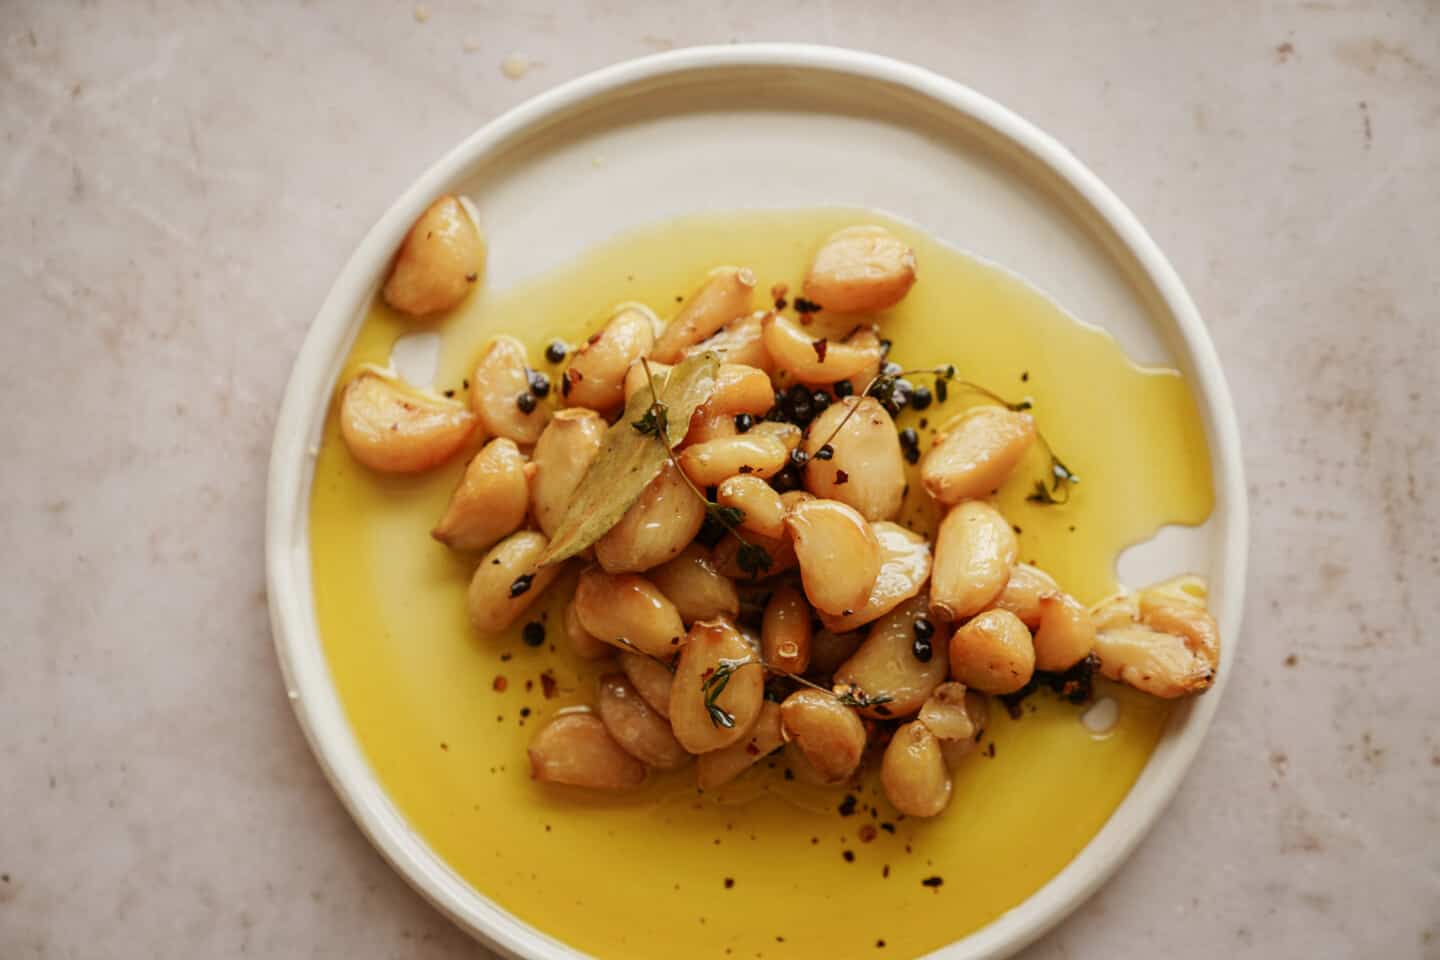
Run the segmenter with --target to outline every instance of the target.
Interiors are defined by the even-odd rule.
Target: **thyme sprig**
[[[693,493],[705,506],[707,514],[734,536],[741,543],[736,559],[742,571],[753,579],[771,568],[773,560],[764,548],[746,539],[739,529],[744,520],[744,511],[737,507],[721,505],[709,499],[705,492],[699,489],[681,467],[670,439],[667,409],[661,402],[647,358],[641,357],[641,363],[653,401],[643,417],[630,425],[642,435],[656,437],[663,445],[667,456],[676,471]]]
[[[1016,412],[1030,411],[1034,404],[1028,399],[1012,402],[983,386],[968,380],[958,379],[956,367],[952,364],[941,366],[878,374],[869,381],[860,396],[873,396],[884,405],[893,395],[897,382],[903,377],[928,375],[979,394],[990,402]],[[1048,505],[1059,505],[1068,502],[1072,486],[1080,482],[1080,478],[1060,459],[1043,433],[1037,429],[1036,434],[1049,461],[1049,486],[1045,480],[1037,480],[1031,493],[1026,497],[1027,501]],[[861,405],[857,402],[849,407],[845,415],[824,441],[820,448],[828,448]]]
[[[843,689],[829,689],[800,675],[785,673],[756,654],[741,658],[721,658],[713,669],[700,678],[705,707],[713,726],[732,729],[736,719],[717,702],[733,676],[742,668],[752,665],[759,666],[778,676],[782,677],[831,697],[844,706],[857,709],[879,706],[893,701],[889,694],[869,695],[854,685],[843,685]],[[676,672],[674,662],[642,650],[627,638],[620,637],[614,639],[631,652],[660,664],[672,673]]]

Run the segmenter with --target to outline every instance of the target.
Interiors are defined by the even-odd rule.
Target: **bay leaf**
[[[657,476],[668,458],[665,446],[655,435],[642,433],[632,425],[645,419],[654,399],[648,387],[635,391],[619,420],[607,430],[600,449],[577,488],[575,496],[557,527],[541,560],[542,565],[558,562],[580,553],[604,535],[638,499],[648,484]],[[709,398],[714,389],[721,358],[711,350],[683,359],[667,372],[656,371],[654,378],[655,390],[666,413],[667,432],[671,447],[677,446],[686,435],[693,412]]]

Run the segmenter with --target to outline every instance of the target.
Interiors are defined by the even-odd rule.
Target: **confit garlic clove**
[[[931,817],[941,813],[949,802],[952,786],[941,744],[924,723],[909,722],[897,729],[883,756],[881,770],[881,784],[887,798],[898,811],[908,816]]]
[[[792,539],[805,593],[812,606],[825,613],[846,616],[865,605],[880,574],[882,555],[875,532],[859,513],[848,505],[837,501],[817,499],[796,504],[787,514],[786,525]]]
[[[905,297],[917,278],[917,263],[914,251],[886,228],[874,225],[845,227],[828,237],[816,254],[804,281],[804,296],[828,310],[841,313],[865,313],[888,309]]]
[[[420,317],[453,309],[476,285],[484,262],[484,242],[477,227],[456,196],[446,195],[436,200],[417,220],[405,237],[382,291],[382,298],[393,308],[412,317]]]
[[[560,783],[593,789],[616,790],[632,789],[641,785],[646,777],[646,766],[627,752],[613,739],[600,719],[590,712],[560,714],[537,733],[528,750],[532,778],[540,782]]]
[[[750,314],[755,282],[754,274],[748,269],[727,266],[713,269],[706,281],[685,303],[656,340],[652,354],[655,359],[668,363],[675,363],[683,356],[686,349],[713,335],[731,321]]]
[[[949,650],[943,634],[929,637],[929,645],[917,644],[917,622],[926,619],[927,598],[917,597],[901,605],[874,624],[857,650],[833,672],[835,683],[857,688],[870,698],[882,696],[889,698],[886,702],[861,709],[861,713],[874,718],[904,717],[914,714],[946,678],[949,671]]]
[[[471,460],[442,517],[432,531],[432,537],[453,549],[469,551],[486,549],[503,537],[515,531],[524,521],[529,505],[529,486],[524,472],[525,459],[513,442],[505,438],[496,438],[489,443]]]
[[[531,388],[525,347],[513,337],[502,336],[494,339],[482,355],[471,376],[470,405],[490,435],[506,437],[522,447],[536,444],[550,417],[550,407],[536,403],[528,413],[521,406],[519,398],[530,395]]]
[[[653,313],[637,304],[622,305],[602,330],[593,335],[574,353],[560,386],[567,405],[592,409],[604,415],[612,414],[627,401],[626,380],[632,366],[651,349],[655,342]],[[651,376],[657,372],[652,365]],[[645,376],[642,366],[639,375]]]
[[[1018,554],[1018,542],[1012,527],[994,507],[983,501],[965,501],[951,508],[942,520],[935,542],[931,592],[932,611],[940,622],[959,622],[987,608],[1000,594],[1008,582]]]
[[[548,544],[544,535],[534,531],[519,531],[501,541],[486,553],[476,568],[467,591],[467,612],[471,625],[482,634],[493,634],[508,628],[538,599],[561,572],[562,565],[539,566],[539,562]]]
[[[652,708],[624,674],[614,673],[600,677],[597,711],[611,737],[626,751],[650,767],[662,770],[674,770],[689,762],[690,756],[675,738],[668,719]]]
[[[679,742],[691,753],[702,754],[727,747],[745,738],[758,717],[763,703],[764,672],[756,660],[751,646],[733,625],[723,620],[697,622],[692,626],[676,667],[669,705],[672,728]],[[724,689],[714,697],[711,706],[706,703],[706,688],[723,666],[722,660],[732,664]]]
[[[783,745],[779,704],[765,701],[756,720],[747,737],[721,749],[701,754],[697,762],[697,785],[703,790],[714,789],[736,778],[756,763]]]
[[[344,389],[340,402],[339,421],[342,436],[352,456],[365,466],[381,472],[410,473],[423,471],[447,461],[468,441],[476,425],[475,418],[462,404],[415,389],[397,379],[373,370],[361,371]]]
[[[854,507],[868,520],[892,520],[900,511],[907,484],[902,451],[893,419],[874,397],[848,397],[828,407],[811,425],[805,447],[809,458],[805,469],[805,484],[808,491],[819,497],[838,500]],[[816,453],[827,443],[832,452],[828,461],[817,458]]]
[[[1031,415],[998,406],[984,405],[966,412],[951,426],[944,429],[920,464],[921,481],[927,492],[939,503],[952,505],[961,501],[990,495],[1006,481],[1032,445],[1036,436],[1035,422]]]
[[[795,744],[824,783],[840,783],[852,775],[859,765],[866,742],[865,728],[854,711],[840,703],[834,696],[807,688],[793,692],[780,706],[782,727],[785,739]]]

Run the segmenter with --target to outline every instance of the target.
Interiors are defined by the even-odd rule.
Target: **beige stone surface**
[[[1433,2],[972,3],[580,3],[552,6],[487,2],[248,4],[11,2],[0,5],[0,291],[5,339],[0,412],[0,957],[484,957],[485,953],[411,892],[355,830],[315,765],[288,707],[271,648],[260,568],[266,456],[282,388],[308,321],[359,235],[430,160],[488,117],[557,82],[616,60],[695,43],[773,39],[867,47],[942,71],[1008,104],[1062,139],[1127,201],[1169,254],[1204,312],[1230,376],[1245,436],[1254,538],[1245,646],[1212,735],[1167,815],[1113,882],[1026,956],[1440,957],[1440,669],[1431,632],[1440,617],[1440,444],[1440,7]]]

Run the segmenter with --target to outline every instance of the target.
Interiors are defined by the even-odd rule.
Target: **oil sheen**
[[[464,594],[476,558],[452,553],[429,537],[467,458],[418,477],[381,477],[351,461],[331,415],[316,465],[310,519],[316,613],[333,680],[370,765],[397,807],[440,857],[479,891],[536,928],[599,958],[918,957],[981,927],[1044,885],[1088,842],[1129,790],[1167,721],[1169,705],[1102,682],[1100,693],[1119,699],[1119,723],[1096,737],[1077,720],[1082,708],[1037,693],[1014,720],[995,703],[986,739],[956,772],[951,807],[933,820],[902,819],[884,802],[872,771],[859,790],[823,790],[786,779],[779,753],[718,794],[698,795],[691,770],[655,779],[636,795],[600,796],[536,784],[527,776],[526,743],[545,719],[563,706],[592,701],[597,669],[567,651],[560,617],[574,577],[562,578],[530,612],[548,627],[542,646],[526,646],[519,631],[480,637],[466,626]],[[1211,469],[1196,402],[1178,373],[1133,365],[1110,336],[1080,322],[1013,275],[941,245],[913,228],[864,211],[830,209],[747,213],[680,220],[622,236],[562,269],[498,294],[482,289],[434,328],[444,340],[437,390],[462,388],[487,339],[505,332],[527,343],[533,365],[556,376],[542,349],[553,338],[579,342],[621,301],[640,300],[668,318],[711,266],[728,263],[752,266],[758,277],[757,307],[777,282],[796,292],[812,250],[833,229],[857,222],[884,222],[916,248],[921,277],[905,301],[882,319],[896,361],[909,368],[955,363],[961,375],[1016,401],[1029,396],[1041,431],[1082,481],[1064,507],[1025,501],[1047,464],[1036,454],[998,494],[997,503],[1019,530],[1022,558],[1043,567],[1086,603],[1113,591],[1115,556],[1165,525],[1202,523],[1212,509]],[[339,383],[363,362],[386,363],[392,342],[416,326],[377,304],[364,323]],[[948,403],[902,414],[899,422],[927,436],[976,398],[952,388]],[[913,492],[901,518],[918,529],[934,523],[934,513]]]

